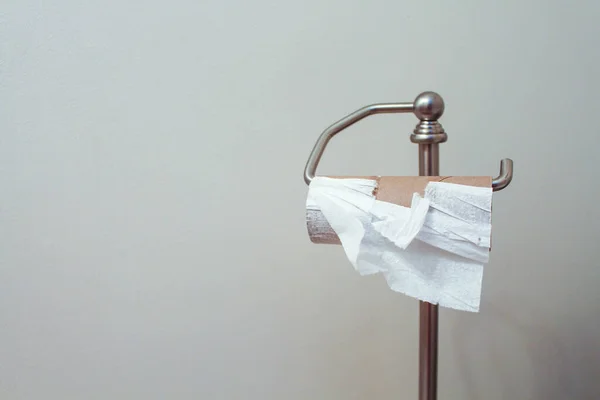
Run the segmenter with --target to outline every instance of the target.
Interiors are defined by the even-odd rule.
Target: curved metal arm
[[[413,103],[385,103],[381,104],[373,104],[362,108],[358,110],[338,121],[329,127],[321,134],[312,151],[307,162],[304,172],[304,180],[309,185],[316,173],[317,166],[330,139],[338,133],[346,128],[367,117],[374,114],[389,113],[406,113],[413,112]]]
[[[499,191],[505,188],[509,185],[512,180],[513,176],[513,160],[507,158],[502,160],[501,159],[500,170],[500,175],[492,180],[492,185],[493,191]]]
[[[343,130],[370,115],[386,113],[406,113],[415,112],[415,103],[408,103],[384,103],[368,105],[348,115],[330,126],[320,135],[309,157],[304,170],[304,181],[309,185],[315,175],[318,164],[329,141],[337,134]],[[509,185],[512,180],[513,174],[513,161],[509,158],[501,160],[500,171],[500,175],[492,180],[492,185],[493,191],[500,191]],[[420,97],[429,93],[427,92],[417,97],[416,103]],[[426,120],[430,119],[423,116]]]

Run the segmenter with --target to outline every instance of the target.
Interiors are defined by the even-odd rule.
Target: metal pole
[[[411,141],[419,144],[419,176],[439,176],[439,143],[446,141],[447,136],[442,127],[437,120],[444,112],[444,103],[440,96],[432,92],[425,92],[418,96],[414,103],[414,113],[421,121],[417,126],[411,136]],[[437,400],[437,371],[438,349],[438,306],[420,300],[419,307],[419,400]]]
[[[419,400],[433,400],[437,399],[437,370],[438,348],[438,306],[420,300],[419,307]],[[435,144],[419,144],[419,175],[424,176],[439,176],[439,146],[436,142]]]

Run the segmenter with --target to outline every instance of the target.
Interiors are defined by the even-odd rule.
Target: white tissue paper
[[[377,200],[373,193],[377,186],[377,181],[365,179],[338,179],[316,176],[311,183],[307,200],[307,208],[320,210],[338,236],[350,262],[362,276],[381,272],[392,290],[435,304],[456,309],[475,312],[479,310],[483,265],[488,262],[491,231],[491,211],[492,189],[440,182],[429,182],[422,197],[415,192],[410,208]]]

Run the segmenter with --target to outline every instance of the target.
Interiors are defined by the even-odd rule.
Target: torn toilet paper
[[[377,189],[377,181],[368,179],[339,179],[315,176],[310,185],[307,203],[307,209],[319,209],[338,236],[350,262],[362,276],[381,272],[392,290],[435,304],[460,310],[479,311],[483,266],[488,261],[490,244],[492,189],[441,182],[429,182],[422,197],[415,192],[410,208],[377,200],[373,192]]]

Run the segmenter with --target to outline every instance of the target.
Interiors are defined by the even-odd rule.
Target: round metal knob
[[[436,121],[442,116],[445,108],[443,99],[440,95],[434,92],[429,91],[419,94],[414,101],[414,113],[421,121]]]
[[[447,141],[447,135],[438,120],[443,114],[445,106],[442,97],[433,91],[424,92],[417,96],[413,104],[413,112],[420,121],[415,128],[411,137],[411,142],[422,144],[441,143]]]

